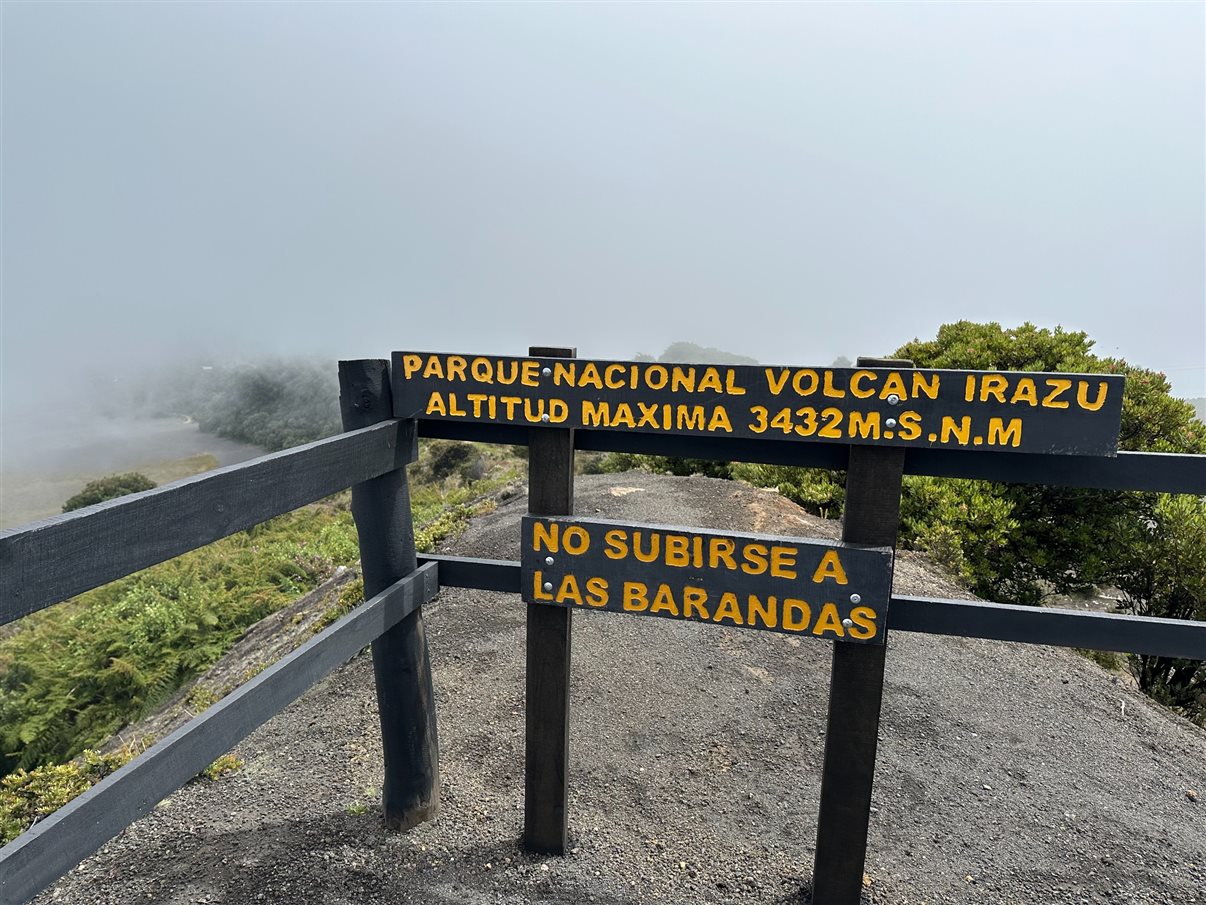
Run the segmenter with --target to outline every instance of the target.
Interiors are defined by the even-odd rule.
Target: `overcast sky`
[[[372,357],[400,348],[523,354],[529,344],[577,345],[582,355],[625,358],[684,339],[783,364],[828,364],[836,355],[881,354],[958,318],[1085,329],[1101,351],[1167,372],[1180,396],[1206,395],[1204,6],[1200,3],[583,4],[1,3],[3,98],[3,392],[5,400],[48,400],[58,377],[91,372],[99,361],[162,361],[197,350],[217,360],[264,353]]]

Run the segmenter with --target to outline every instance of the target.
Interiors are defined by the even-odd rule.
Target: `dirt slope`
[[[571,767],[573,853],[564,859],[530,859],[516,848],[522,819],[523,606],[515,596],[446,590],[427,613],[441,729],[444,808],[438,821],[402,835],[384,833],[374,806],[381,765],[369,660],[360,656],[246,741],[238,751],[248,766],[233,778],[190,784],[38,900],[79,903],[449,903],[796,902],[811,870],[827,695],[829,644],[764,633],[602,614],[576,616]],[[879,903],[1206,903],[1206,803],[1191,801],[1186,790],[1206,791],[1206,732],[1165,713],[1076,654],[1057,650],[899,633],[892,637],[868,864],[867,901]],[[619,519],[834,537],[837,525],[808,517],[773,495],[716,480],[630,474],[579,479],[577,512]],[[522,496],[477,521],[449,553],[517,559]],[[965,596],[918,558],[905,554],[898,563],[895,586],[901,593]]]

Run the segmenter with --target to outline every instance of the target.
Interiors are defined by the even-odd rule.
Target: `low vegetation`
[[[330,578],[339,567],[358,564],[357,535],[350,511],[350,494],[346,493],[290,513],[26,618],[16,633],[0,641],[0,788],[0,843],[14,837],[37,817],[50,812],[125,762],[136,751],[102,756],[93,751],[119,730],[161,705],[186,682],[216,662],[251,625]],[[412,467],[412,502],[418,550],[426,551],[463,529],[472,515],[493,506],[493,494],[518,477],[523,464],[507,450],[466,444],[454,454],[438,441],[424,444],[419,463]],[[342,593],[337,607],[319,618],[325,627],[363,600],[363,582],[353,581]],[[198,713],[218,700],[218,694],[201,687],[189,701]],[[233,760],[220,760],[205,773],[214,779],[233,768]]]
[[[129,472],[129,473],[117,474],[88,482],[80,492],[72,496],[63,504],[62,511],[66,513],[82,508],[132,493],[153,489],[157,486],[155,482],[139,472]]]

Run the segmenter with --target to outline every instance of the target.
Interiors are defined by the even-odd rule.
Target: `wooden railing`
[[[0,535],[0,625],[352,486],[367,602],[0,850],[0,905],[22,905],[365,646],[372,643],[385,753],[384,815],[391,826],[405,828],[432,815],[438,805],[438,755],[422,607],[442,586],[519,593],[519,562],[414,554],[405,466],[416,459],[418,435],[522,445],[546,429],[393,419],[387,361],[341,362],[340,377],[345,434],[32,524]],[[946,599],[892,596],[887,629],[1206,660],[1206,623]],[[1062,486],[1206,495],[1206,456],[1123,453],[1114,458],[909,449],[904,455],[904,473]],[[635,452],[696,458],[847,469],[854,447],[800,442],[754,441],[580,430],[573,433],[571,449]]]

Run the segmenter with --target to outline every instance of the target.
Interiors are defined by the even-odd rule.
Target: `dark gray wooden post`
[[[571,652],[571,609],[551,606],[528,605],[526,617],[526,738],[524,846],[531,852],[565,854],[568,847],[568,787],[569,695]],[[529,513],[543,515],[572,515],[574,466],[573,431],[569,429],[531,428],[529,442]],[[530,356],[576,358],[575,348],[530,347]]]
[[[427,643],[421,607],[373,642],[371,647],[384,753],[383,811],[387,828],[406,830],[436,815],[440,797],[436,713]],[[352,510],[358,533],[366,600],[380,592],[417,568],[408,480],[403,467],[352,487]],[[360,360],[339,362],[340,402],[344,430],[358,429],[393,417],[389,362],[385,360]],[[418,444],[414,420],[400,430],[399,442]]]
[[[886,638],[883,646],[835,642],[832,662],[830,694],[816,847],[814,861],[812,905],[856,905],[861,900],[887,649]],[[859,544],[896,547],[905,449],[896,447],[851,446],[849,452],[842,534],[842,541]],[[859,357],[858,367],[912,368],[912,361]]]

